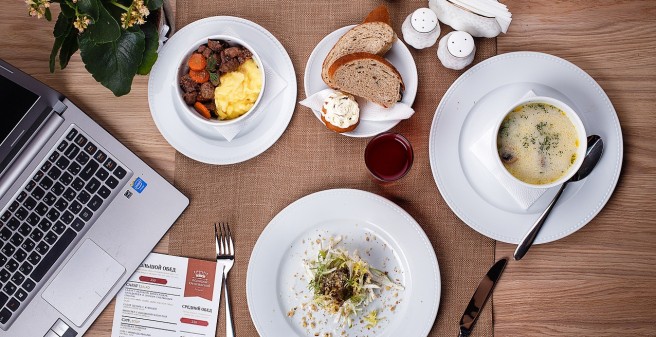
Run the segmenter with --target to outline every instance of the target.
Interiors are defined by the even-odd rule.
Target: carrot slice
[[[209,71],[208,73],[205,69],[199,71],[193,70],[189,70],[189,75],[194,82],[201,83],[201,84],[207,82],[210,78]]]
[[[211,119],[211,114],[208,108],[200,102],[196,102],[194,105],[195,110],[201,114],[204,117],[208,119]]]
[[[190,57],[188,61],[188,65],[191,70],[200,71],[205,69],[207,65],[207,61],[204,56],[198,53],[193,53]]]

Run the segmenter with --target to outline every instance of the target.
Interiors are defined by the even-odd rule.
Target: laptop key
[[[58,199],[56,195],[55,196],[52,192],[48,192],[43,200],[43,202],[47,205],[51,205],[55,203],[57,199]]]
[[[44,190],[48,190],[53,186],[54,182],[50,178],[46,177],[39,182],[39,186],[43,188]]]
[[[27,193],[24,191],[22,191],[18,196],[16,200],[19,202],[21,202],[27,197]]]
[[[64,154],[66,157],[72,160],[74,159],[80,150],[79,147],[74,144],[70,144],[65,151]]]
[[[81,202],[82,204],[86,204],[89,200],[91,197],[91,195],[86,191],[82,191],[78,194],[77,199],[77,200]]]
[[[43,171],[38,171],[34,174],[33,179],[33,180],[37,182],[46,174]]]
[[[10,296],[15,292],[17,287],[11,282],[9,282],[2,288],[3,292]]]
[[[20,225],[20,221],[14,217],[12,217],[7,223],[7,227],[12,230],[16,230]]]
[[[49,244],[51,245],[55,243],[58,237],[58,235],[52,231],[50,231],[44,236],[43,240]],[[76,220],[77,221],[79,220],[77,219],[76,218],[71,226],[72,227],[75,229]]]
[[[4,222],[8,221],[11,217],[11,212],[8,210],[4,212],[0,218],[0,220]]]
[[[34,199],[39,200],[41,200],[45,194],[46,193],[43,189],[39,187],[35,187],[31,194]]]
[[[81,134],[80,134],[76,137],[75,142],[78,146],[83,147],[87,142],[87,138]]]
[[[23,236],[19,233],[15,233],[11,238],[9,241],[10,242],[15,246],[19,246],[23,241],[24,240]],[[9,255],[8,253],[7,255]]]
[[[123,168],[119,166],[113,172],[115,176],[119,179],[121,179],[126,176],[127,171]]]
[[[13,298],[9,300],[6,306],[9,309],[14,312],[19,308],[20,304],[20,302],[15,298]]]
[[[70,163],[70,162],[67,158],[62,156],[57,160],[55,164],[59,169],[64,170],[67,168]]]
[[[17,260],[16,261],[20,263],[20,262],[24,261],[27,256],[27,253],[23,250],[21,248],[17,248],[19,249],[14,253],[13,258]]]
[[[97,150],[97,146],[94,144],[90,142],[84,147],[84,149],[89,155],[93,155],[96,151]]]
[[[29,293],[30,292],[35,288],[36,284],[35,282],[28,278],[23,284],[22,287],[25,290]]]
[[[66,210],[69,204],[69,202],[64,199],[58,199],[54,206],[58,211],[62,212]]]
[[[78,201],[74,201],[69,207],[68,209],[74,214],[78,214],[82,209],[83,207]]]
[[[82,152],[82,151],[77,155],[76,160],[76,161],[82,165],[84,165],[89,161],[90,157],[86,152]]]
[[[86,223],[78,218],[76,218],[71,225],[71,229],[72,228],[78,232],[79,232],[84,228],[85,224]]]
[[[29,237],[36,242],[40,241],[44,234],[43,233],[43,232],[36,228],[32,231],[32,232]]]
[[[108,198],[111,193],[111,192],[107,187],[103,186],[99,189],[98,194],[98,195],[102,197],[104,199]]]
[[[87,208],[86,208],[78,215],[85,221],[89,221],[93,215],[93,212]]]
[[[82,189],[84,187],[85,183],[81,178],[77,177],[78,178],[75,178],[71,185],[71,187],[78,191]]]
[[[64,140],[62,140],[58,146],[57,149],[58,151],[62,152],[67,148],[68,144],[69,143]]]
[[[98,189],[101,185],[101,183],[95,178],[91,178],[91,180],[86,184],[85,188],[89,193],[94,194]]]
[[[77,192],[73,189],[69,187],[66,190],[62,195],[67,201],[72,202],[75,198],[77,194]]]
[[[42,172],[46,172],[47,171],[52,167],[52,163],[50,162],[44,162],[41,167],[42,168],[40,168]]]
[[[72,128],[67,135],[66,138],[67,139],[71,141],[73,140],[78,133],[78,131],[74,128]]]
[[[28,214],[28,212],[25,208],[21,207],[15,212],[15,215],[19,220],[24,221]]]
[[[42,241],[36,246],[35,251],[36,252],[42,255],[46,254],[50,246],[46,243]]]
[[[15,298],[21,302],[23,302],[27,297],[28,293],[24,290],[19,288],[16,293],[15,296]]]
[[[69,224],[73,221],[74,217],[74,216],[71,212],[67,211],[61,215],[61,221],[65,223],[65,224]]]
[[[27,217],[26,222],[32,226],[36,226],[41,218],[37,213],[33,212]]]
[[[48,171],[47,175],[54,180],[56,180],[61,176],[62,172],[59,168],[55,167],[53,167]]]
[[[37,184],[34,180],[30,180],[26,186],[25,185],[25,190],[29,192],[32,191]]]
[[[42,218],[37,227],[41,230],[45,232],[49,230],[52,224],[50,221],[44,218]]]
[[[96,172],[95,176],[101,181],[103,181],[109,176],[109,172],[104,169],[105,168],[101,168]]]
[[[62,234],[66,227],[66,225],[60,221],[58,221],[53,225],[52,229],[55,233],[60,234]]]
[[[18,286],[20,286],[23,282],[25,280],[25,276],[23,274],[19,273],[15,273],[11,279],[12,282]]]
[[[7,270],[3,269],[1,270],[0,271],[0,281],[2,282],[6,282],[10,279],[11,275],[11,273]],[[1,292],[0,294],[2,294]]]
[[[0,323],[2,324],[6,324],[4,323],[8,322],[12,315],[11,311],[9,309],[5,308],[0,311]]]
[[[28,261],[34,265],[36,265],[41,259],[41,255],[40,255],[36,252],[32,252],[27,259],[27,261]],[[53,241],[53,245],[56,240],[56,235],[54,240]]]
[[[26,236],[31,231],[31,227],[29,224],[25,223],[23,223],[18,229],[18,233],[23,234],[21,235]]]
[[[91,199],[87,205],[92,211],[96,211],[99,209],[103,202],[103,199],[96,195],[94,195]]]
[[[18,208],[20,205],[17,201],[13,201],[10,205],[8,209],[11,212],[15,212]]]
[[[20,272],[24,274],[29,274],[35,268],[30,263],[26,261],[20,266],[19,271]]]
[[[51,189],[52,192],[57,195],[60,195],[64,192],[65,188],[66,187],[59,182],[56,182],[52,188]]]
[[[65,250],[70,245],[77,235],[75,231],[69,228],[63,234],[55,244],[50,250],[43,258],[36,268],[34,268],[30,277],[37,282],[41,281],[47,272],[55,263]]]
[[[50,221],[54,221],[53,222],[58,220],[61,214],[60,212],[53,208],[46,214],[46,216]]]
[[[28,197],[23,203],[23,205],[26,209],[31,211],[32,210],[33,210],[35,206],[36,208],[37,202],[34,198],[30,197]]]
[[[15,247],[11,244],[7,244],[5,245],[4,245],[1,251],[4,255],[8,256],[12,256],[15,250]]]
[[[7,261],[8,260],[5,256],[0,253],[0,266],[4,266],[4,265]]]
[[[9,297],[7,295],[0,292],[0,308],[4,307],[4,306],[9,299]]]
[[[18,262],[14,259],[12,258],[5,265],[5,269],[10,273],[12,273],[18,269]]]
[[[72,162],[68,167],[68,171],[72,174],[74,175],[78,175],[82,168],[77,162]]]
[[[107,159],[103,166],[109,171],[111,172],[112,171],[116,168],[117,165],[115,161],[111,159]]]
[[[5,227],[3,227],[0,231],[0,239],[2,239],[2,241],[8,241],[11,236],[12,232],[9,228]]]
[[[80,174],[80,177],[85,180],[89,180],[100,166],[96,161],[91,161],[87,163],[87,164],[84,168]]]
[[[111,189],[115,189],[116,188],[118,184],[118,180],[117,179],[113,177],[109,177],[106,182],[107,186]]]
[[[94,160],[95,158],[98,162],[102,164],[108,157],[107,156],[103,151],[99,150],[94,156]]]
[[[34,249],[35,245],[34,241],[27,239],[21,246],[21,248],[28,252],[28,253]]]
[[[54,162],[58,159],[60,155],[59,152],[53,151],[48,159],[50,162]]]
[[[73,181],[73,177],[70,173],[66,172],[64,172],[60,178],[60,180],[63,184],[67,185],[71,183]]]

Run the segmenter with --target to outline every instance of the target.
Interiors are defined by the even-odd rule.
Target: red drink
[[[397,180],[405,176],[412,166],[413,160],[413,150],[411,145],[406,138],[399,134],[393,133],[382,133],[373,138],[367,145],[365,151],[365,164],[372,175],[379,180],[385,182],[389,182]]]

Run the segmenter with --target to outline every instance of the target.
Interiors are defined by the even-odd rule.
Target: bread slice
[[[328,72],[329,77],[336,89],[361,97],[387,108],[391,107],[402,98],[402,93],[405,89],[402,77],[395,67],[388,61],[382,57],[375,54],[360,52],[343,56],[333,62]]]
[[[362,24],[355,26],[341,37],[329,52],[324,61],[322,67],[322,78],[329,87],[333,87],[328,74],[328,70],[334,61],[345,55],[358,52],[365,52],[382,56],[389,51],[397,37],[391,26],[389,13],[386,6],[381,5],[370,13]]]

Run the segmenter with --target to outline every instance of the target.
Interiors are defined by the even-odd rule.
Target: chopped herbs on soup
[[[497,141],[498,153],[506,169],[515,177],[527,183],[534,184],[547,184],[555,181],[564,175],[576,160],[576,155],[579,144],[576,128],[564,112],[555,106],[544,103],[529,103],[517,107],[506,116],[497,132]]]

